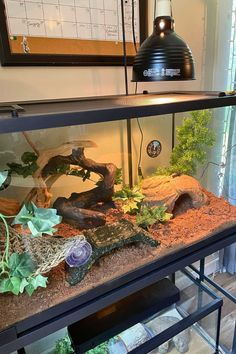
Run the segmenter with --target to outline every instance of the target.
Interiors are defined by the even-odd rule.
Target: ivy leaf
[[[8,176],[8,171],[1,171],[0,174],[0,187],[3,185],[6,180]]]
[[[38,156],[33,152],[24,152],[21,157],[22,162],[25,164],[29,164],[33,162],[36,162],[38,158]]]
[[[35,277],[28,279],[28,284],[25,288],[25,289],[29,296],[31,296],[35,290],[39,287],[41,287],[46,288],[47,284],[47,282],[48,278],[43,276],[40,274]]]
[[[14,294],[19,296],[20,290],[21,279],[17,277],[9,277],[11,278],[4,279],[1,281],[0,286],[0,293],[12,292]]]
[[[24,228],[29,228],[31,232],[33,237],[41,236],[43,233],[51,235],[57,230],[53,227],[61,222],[61,216],[57,215],[57,210],[48,208],[49,209],[41,208],[37,208],[35,204],[31,202],[27,205],[28,206],[24,205],[16,217],[13,222],[13,224],[22,224]]]
[[[11,292],[12,290],[12,286],[11,282],[9,278],[7,278],[0,281],[0,293]]]
[[[35,289],[32,284],[28,284],[25,288],[26,291],[29,296],[31,296],[35,290]]]
[[[38,166],[36,162],[38,158],[38,156],[33,152],[25,152],[21,157],[21,159],[24,164],[24,165],[17,163],[9,163],[7,164],[11,171],[19,175],[21,175],[25,178],[33,174],[38,168]]]
[[[21,279],[30,276],[33,272],[35,268],[34,262],[32,261],[31,256],[27,253],[17,254],[19,253],[13,253],[10,257],[9,261],[10,275],[14,277],[17,277]]]
[[[25,279],[27,278],[23,278],[21,281],[20,286],[20,290],[19,288],[20,293],[23,293],[25,289],[25,287],[29,284],[27,280]]]

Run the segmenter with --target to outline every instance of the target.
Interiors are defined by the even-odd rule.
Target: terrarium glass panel
[[[1,219],[0,268],[0,330],[26,318],[72,298],[128,273],[181,251],[185,248],[216,235],[223,230],[236,225],[236,208],[218,196],[222,193],[222,177],[228,164],[227,153],[234,150],[231,146],[215,155],[216,148],[221,144],[223,130],[218,129],[225,117],[225,108],[170,115],[133,119],[131,124],[132,152],[128,151],[126,120],[32,131],[1,135],[0,142],[0,215]],[[133,170],[132,177],[130,171],[131,161]],[[131,177],[134,185],[128,185]],[[175,125],[176,131],[171,130]]]

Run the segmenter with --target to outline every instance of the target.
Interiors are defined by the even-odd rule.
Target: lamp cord
[[[143,144],[144,136],[142,128],[138,117],[136,119],[141,136],[139,151],[138,164],[138,177],[139,175],[142,179],[143,177],[141,165],[142,155]],[[134,0],[132,0],[132,26],[133,42],[135,51],[137,54],[137,46],[135,32],[135,22],[134,15],[135,9],[134,4]],[[138,86],[138,82],[136,82],[135,85],[135,95],[137,94]]]
[[[127,59],[126,42],[125,29],[125,25],[124,4],[124,0],[121,0],[121,8],[122,26],[122,30],[123,48],[124,66],[125,82],[125,86],[126,96],[130,95],[129,94],[128,87],[128,78]],[[128,161],[129,181],[129,185],[131,189],[133,186],[133,172],[132,151],[132,130],[131,123],[130,119],[127,119],[126,124],[127,122],[127,141],[128,157]]]
[[[122,25],[122,30],[123,48],[124,65],[125,81],[125,88],[126,94],[128,97],[129,92],[128,91],[128,80],[127,63],[127,59],[126,44],[125,27],[124,7],[124,0],[121,0],[121,7]]]
[[[171,10],[171,16],[173,19],[173,11],[172,4],[172,0],[170,0]]]
[[[134,13],[134,9],[135,11],[134,4],[134,0],[132,0],[132,26],[133,42],[136,54],[137,52],[137,46],[135,32],[135,28]]]

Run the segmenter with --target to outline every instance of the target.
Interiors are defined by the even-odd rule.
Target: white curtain
[[[216,134],[216,143],[209,156],[209,162],[206,175],[204,180],[206,187],[218,196],[223,196],[232,204],[236,205],[236,111],[235,107],[228,107],[214,110],[214,117],[213,128]],[[209,75],[212,75],[211,85],[211,89],[219,91],[234,90],[236,87],[236,0],[219,0],[215,3],[216,7],[216,26],[217,30],[214,34],[213,40],[215,44],[214,49],[214,63],[212,60],[212,70],[209,74],[209,67],[205,69],[208,73],[208,83],[210,82]],[[220,265],[221,269],[225,268],[227,272],[234,274],[236,271],[236,244],[228,247],[220,252]],[[208,7],[208,21],[212,23],[209,19],[211,15],[210,10],[211,4],[211,0],[206,0]],[[208,27],[206,35],[212,37],[211,28]],[[211,61],[208,59],[209,66]],[[206,49],[206,56],[208,55]]]

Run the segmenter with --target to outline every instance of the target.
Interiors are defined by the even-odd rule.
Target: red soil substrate
[[[39,289],[31,298],[26,294],[18,296],[6,294],[0,295],[0,331],[5,328],[32,315],[36,314],[50,307],[79,295],[105,282],[115,278],[134,269],[174,251],[196,242],[231,226],[236,225],[236,207],[229,205],[224,199],[216,197],[210,193],[206,192],[209,198],[209,203],[199,209],[189,209],[190,205],[190,201],[186,198],[181,200],[174,210],[174,217],[169,223],[154,225],[150,231],[154,238],[160,241],[160,247],[154,248],[143,244],[128,246],[112,252],[110,255],[102,257],[98,263],[92,267],[90,271],[78,285],[71,287],[65,280],[64,264],[63,263],[48,274],[49,283],[47,289]],[[107,222],[112,222],[124,217],[129,219],[135,222],[135,216],[124,215],[118,209],[108,209],[107,214]],[[78,230],[67,224],[61,224],[58,228],[58,234],[68,237],[79,234]]]

